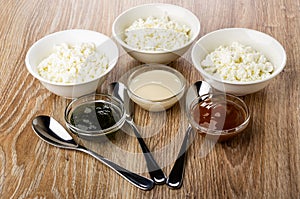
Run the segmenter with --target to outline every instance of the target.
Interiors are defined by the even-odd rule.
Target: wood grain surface
[[[0,134],[0,198],[152,198],[300,198],[300,83],[300,0],[187,0],[183,1],[167,0],[162,1],[132,0],[117,1],[113,0],[38,0],[0,0]],[[151,191],[142,191],[133,186],[118,175],[95,159],[83,153],[56,148],[44,142],[35,135],[31,128],[31,122],[34,117],[41,114],[51,115],[64,124],[63,112],[69,100],[50,93],[26,69],[24,59],[29,47],[36,41],[46,35],[61,30],[78,28],[94,30],[110,36],[113,21],[123,11],[134,6],[153,2],[173,3],[191,10],[201,21],[201,36],[218,29],[230,27],[242,27],[254,29],[267,33],[276,38],[284,47],[287,53],[287,63],[283,72],[262,91],[242,97],[250,109],[252,119],[244,134],[230,141],[215,145],[206,155],[203,151],[204,140],[200,135],[196,135],[188,154],[183,186],[178,190],[172,190],[165,186],[157,186]],[[146,137],[145,141],[164,171],[168,176],[178,151],[187,123],[185,116],[179,103],[165,113],[150,114],[136,105],[135,114],[135,121]],[[149,178],[137,140],[128,134],[125,126],[122,132],[118,132],[109,143],[95,143],[85,142],[86,145],[119,164]],[[106,92],[108,83],[119,79],[126,71],[140,64],[120,49],[120,58],[116,67],[108,76],[106,82],[99,88],[99,92]],[[170,64],[185,76],[189,84],[202,79],[200,75],[191,65],[190,50],[184,56]]]

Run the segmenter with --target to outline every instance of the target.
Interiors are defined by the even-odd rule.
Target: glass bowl
[[[188,112],[187,112],[189,121],[193,128],[202,135],[212,140],[215,140],[220,142],[228,140],[234,137],[242,132],[247,126],[249,122],[250,118],[249,110],[247,106],[243,100],[235,96],[230,94],[218,93],[209,93],[196,98],[192,101],[188,108]]]
[[[135,68],[131,71],[127,81],[128,93],[131,99],[140,106],[146,110],[155,112],[162,111],[166,110],[173,106],[176,102],[180,100],[184,93],[186,86],[186,81],[182,74],[176,70],[168,66],[160,64],[145,64],[139,66]]]
[[[123,125],[125,121],[126,115],[123,103],[115,97],[105,94],[90,94],[75,99],[70,102],[66,107],[64,116],[67,127],[75,134],[81,137],[88,138],[92,138],[110,134],[120,129]]]

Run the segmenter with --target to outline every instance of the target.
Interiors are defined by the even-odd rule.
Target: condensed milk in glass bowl
[[[128,93],[130,97],[133,101],[144,109],[155,112],[167,110],[180,100],[184,93],[186,86],[186,81],[182,74],[176,70],[168,66],[160,64],[145,64],[135,67],[130,73],[127,81]]]

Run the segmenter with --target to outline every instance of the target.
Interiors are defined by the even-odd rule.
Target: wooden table
[[[43,36],[60,30],[77,28],[94,30],[111,36],[111,27],[114,19],[123,11],[136,5],[158,1],[134,0],[116,1],[100,0],[42,0],[38,1],[30,0],[9,1],[1,0],[0,15],[0,65],[1,69],[0,88],[0,198],[300,198],[300,88],[299,84],[300,72],[300,11],[300,0],[213,0],[209,1],[199,0],[188,0],[184,1],[166,0],[160,2],[177,4],[190,10],[198,16],[202,24],[200,36],[217,29],[229,27],[242,27],[254,29],[267,33],[276,38],[284,47],[287,53],[287,63],[283,72],[262,91],[243,97],[250,109],[252,118],[244,134],[230,141],[216,145],[207,155],[201,154],[204,139],[197,134],[188,152],[183,188],[174,191],[165,186],[156,186],[153,190],[145,192],[133,186],[118,175],[95,159],[83,153],[59,149],[40,140],[31,129],[31,122],[34,117],[41,114],[51,115],[63,124],[63,111],[69,101],[48,92],[26,69],[24,60],[27,51],[32,44]],[[137,106],[135,112],[135,120],[143,133],[149,136],[145,140],[165,173],[169,174],[178,151],[180,144],[174,144],[174,139],[182,138],[187,124],[180,103],[176,105],[164,114],[150,114]],[[140,149],[136,139],[121,132],[113,139],[113,146],[97,143],[95,150],[123,166],[148,177]],[[124,72],[140,64],[120,49],[121,55],[117,65],[98,92],[105,92],[108,84],[119,79]],[[170,64],[184,75],[190,84],[202,78],[192,65],[189,51],[185,56]],[[133,159],[131,155],[125,156],[119,154],[117,150],[140,155]],[[161,150],[167,146],[167,150]]]

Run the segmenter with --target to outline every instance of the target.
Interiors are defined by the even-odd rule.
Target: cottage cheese
[[[224,80],[245,82],[259,80],[264,79],[271,75],[274,70],[274,67],[263,54],[253,49],[252,47],[243,45],[237,42],[233,42],[230,46],[221,46],[219,47],[209,54],[206,57],[201,63],[202,68],[207,72],[215,76]]]
[[[62,43],[62,44],[54,46],[54,50],[52,54],[45,59],[38,65],[37,69],[39,74],[44,78],[53,82],[62,83],[77,83],[86,82],[94,79],[98,77],[102,74],[107,70],[109,61],[107,57],[102,52],[97,52],[96,47],[94,43],[83,43],[72,45],[66,43]]]
[[[130,46],[139,50],[154,51],[164,51],[173,50],[183,46],[190,40],[190,28],[186,25],[177,23],[176,21],[172,21],[168,16],[163,16],[165,17],[158,18],[151,16],[147,17],[149,18],[143,19],[139,19],[133,22],[134,23],[125,30],[125,37],[126,35],[125,42]]]

